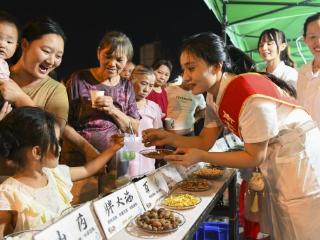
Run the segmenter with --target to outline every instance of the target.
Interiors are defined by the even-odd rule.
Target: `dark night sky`
[[[22,24],[31,17],[46,15],[51,17],[61,25],[65,32],[68,39],[65,49],[65,54],[62,64],[57,70],[59,79],[63,77],[75,70],[81,68],[95,66],[98,64],[96,57],[96,49],[99,42],[106,30],[116,30],[124,32],[129,36],[133,43],[135,51],[134,62],[139,63],[139,49],[143,44],[160,40],[164,55],[173,61],[177,70],[177,51],[183,38],[189,35],[205,31],[212,31],[219,34],[221,33],[220,25],[203,0],[164,0],[160,1],[150,0],[137,0],[133,1],[127,0],[94,0],[78,1],[58,0],[54,1],[12,0],[1,0],[0,8],[14,15]],[[64,6],[67,3],[72,6]]]

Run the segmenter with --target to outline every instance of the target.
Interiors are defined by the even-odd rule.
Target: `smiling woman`
[[[131,133],[130,125],[135,133],[138,130],[139,116],[132,83],[125,78],[121,77],[120,74],[127,62],[131,60],[133,55],[133,48],[130,40],[123,32],[112,31],[104,34],[96,51],[99,64],[99,66],[75,71],[69,78],[66,83],[70,106],[69,119],[70,125],[74,127],[84,138],[100,151],[108,148],[112,135],[118,133],[119,131]],[[85,159],[75,158],[78,154],[77,150],[66,143],[63,147],[63,161],[69,163],[75,159],[77,160],[76,165]],[[95,107],[92,107],[92,101],[90,91],[98,90],[104,93],[93,101]],[[114,179],[110,179],[107,191],[115,187]],[[111,166],[115,168],[115,162],[111,162]],[[110,174],[110,178],[115,178]]]
[[[130,40],[124,33],[118,32],[107,32],[101,40],[97,50],[97,56],[99,63],[98,67],[79,70],[73,73],[66,82],[67,90],[70,102],[69,122],[75,129],[100,151],[104,150],[109,144],[111,135],[118,133],[119,129],[124,132],[130,132],[129,126],[131,123],[135,132],[137,132],[139,115],[137,109],[133,87],[131,82],[126,79],[121,77],[120,73],[126,65],[127,61],[132,59],[133,53],[133,48]],[[94,108],[92,105],[90,90],[95,90],[104,91],[103,95],[96,98],[94,102]]]
[[[65,34],[58,24],[51,19],[44,17],[42,18],[35,18],[28,22],[22,31],[21,56],[16,64],[11,67],[11,76],[12,80],[8,81],[1,85],[1,89],[4,99],[12,103],[17,107],[29,105],[36,105],[54,114],[61,128],[66,124],[68,113],[68,101],[66,91],[64,86],[53,79],[48,74],[58,67],[61,63],[64,50]]]
[[[37,106],[53,114],[61,128],[65,126],[68,114],[68,100],[66,90],[64,86],[50,77],[48,74],[58,67],[61,63],[64,50],[65,35],[63,31],[57,23],[51,19],[46,17],[31,19],[24,27],[22,31],[21,56],[16,63],[11,67],[11,71],[10,79],[1,83],[0,88],[1,93],[6,102],[10,102],[14,107],[31,106]],[[6,167],[0,167],[0,175],[8,175],[11,171]]]

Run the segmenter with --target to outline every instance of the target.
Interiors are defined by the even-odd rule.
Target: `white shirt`
[[[168,100],[167,117],[174,119],[174,130],[193,129],[195,120],[194,116],[197,109],[206,109],[206,103],[203,95],[201,94],[197,95],[193,95],[191,91],[185,90],[178,86],[170,86],[166,88]]]
[[[312,68],[312,62],[311,62],[302,66],[300,70],[299,71],[299,76],[297,84],[297,90],[299,105],[300,103],[317,123],[319,127],[320,124],[320,71],[313,73]]]
[[[271,74],[275,75],[277,77],[285,81],[296,89],[297,88],[298,72],[296,69],[291,67],[287,65],[282,61],[281,61],[274,70]]]

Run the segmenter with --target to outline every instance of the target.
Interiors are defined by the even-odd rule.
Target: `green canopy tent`
[[[312,55],[303,41],[303,25],[306,18],[311,15],[320,11],[320,0],[288,0],[284,1],[272,0],[247,0],[243,1],[237,0],[204,0],[207,5],[213,12],[216,17],[222,25],[222,31],[225,38],[228,35],[233,44],[247,53],[258,63],[259,68],[263,68],[264,65],[257,50],[257,43],[260,33],[264,30],[270,28],[276,28],[282,30],[287,37],[291,55],[298,68],[307,61],[312,60]]]

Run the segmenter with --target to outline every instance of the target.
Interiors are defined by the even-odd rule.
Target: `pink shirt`
[[[8,64],[7,63],[4,59],[0,59],[0,79],[8,79],[10,77],[10,73]]]
[[[139,109],[139,113],[141,117],[139,126],[138,135],[140,138],[143,130],[150,128],[162,128],[162,122],[161,117],[162,113],[160,108],[157,104],[152,101],[147,100],[147,103],[145,107],[141,109]],[[129,167],[128,174],[131,176],[135,176],[149,173],[154,170],[155,170],[155,160],[153,159],[147,158],[139,154],[139,156],[134,160],[129,162]],[[151,147],[147,148],[141,143],[139,151],[145,149],[153,149],[156,147]]]

